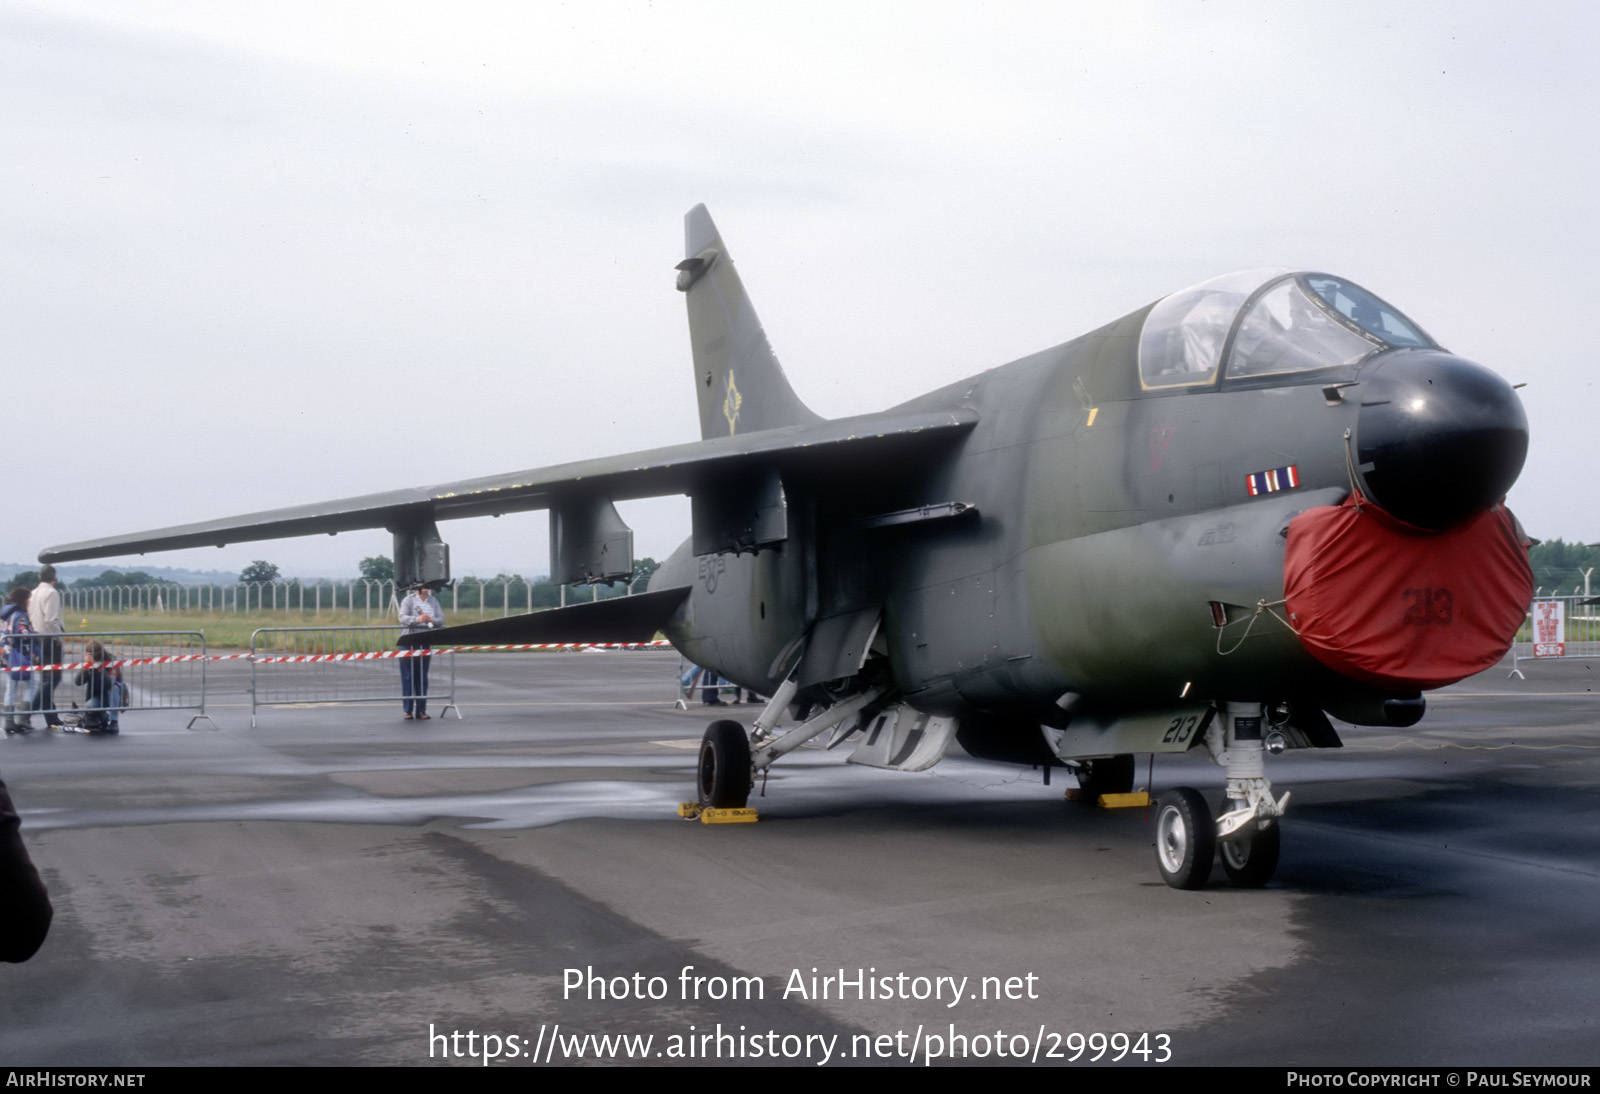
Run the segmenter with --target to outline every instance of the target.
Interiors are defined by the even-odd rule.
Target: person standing
[[[399,608],[399,621],[404,636],[439,629],[444,625],[443,612],[438,600],[424,583],[415,582]],[[427,720],[426,703],[431,654],[419,652],[413,656],[401,659],[400,666],[402,685],[404,720]],[[426,651],[429,647],[424,644],[412,647],[413,651]]]
[[[31,668],[35,642],[31,637],[32,627],[26,608],[31,595],[25,587],[19,586],[11,591],[4,606],[0,608],[0,630],[5,636],[0,647],[4,662],[4,691],[3,700],[5,732],[29,732],[31,728],[31,715],[34,684]]]
[[[27,611],[35,633],[40,636],[36,641],[36,663],[43,665],[60,665],[63,641],[58,636],[64,633],[60,595],[55,586],[56,572],[52,564],[44,564],[40,570],[40,580],[30,596]],[[40,670],[32,709],[43,712],[48,727],[60,729],[62,725],[59,713],[55,710],[54,689],[61,676],[60,668]]]

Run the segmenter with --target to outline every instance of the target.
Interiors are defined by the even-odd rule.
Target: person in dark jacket
[[[19,963],[30,959],[45,941],[54,912],[47,891],[20,837],[20,821],[4,783],[0,781],[0,962]]]
[[[119,705],[116,671],[105,664],[110,659],[103,644],[96,639],[88,643],[85,652],[85,660],[90,666],[76,670],[74,683],[85,688],[85,707],[82,726],[91,733],[116,734],[119,729],[116,709]]]

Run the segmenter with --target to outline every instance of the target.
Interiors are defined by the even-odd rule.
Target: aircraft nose
[[[1528,445],[1528,423],[1519,398],[1506,381],[1482,365],[1435,350],[1398,351],[1379,358],[1361,381],[1361,403],[1353,441],[1365,491],[1374,502],[1402,521],[1433,531],[1452,528],[1501,499],[1520,473]]]

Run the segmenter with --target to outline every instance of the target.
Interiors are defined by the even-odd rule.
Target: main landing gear
[[[789,705],[798,687],[793,677],[780,686],[756,719],[749,735],[740,723],[723,719],[710,724],[702,740],[697,773],[698,802],[702,808],[739,809],[746,807],[756,774],[766,771],[774,762],[806,742],[836,727],[844,734],[854,727],[862,711],[887,693],[887,687],[873,687],[832,704],[799,725],[775,737],[772,729]]]
[[[1227,811],[1214,820],[1203,796],[1194,788],[1180,787],[1167,791],[1158,799],[1156,814],[1156,860],[1164,881],[1176,889],[1201,889],[1207,884],[1218,849],[1228,880],[1240,888],[1265,886],[1276,870],[1280,847],[1280,820],[1286,809],[1289,793],[1275,800],[1264,770],[1264,710],[1259,704],[1228,703],[1220,718],[1215,719],[1204,740],[1213,760],[1227,770]]]
[[[729,720],[719,720],[710,724],[703,738],[700,751],[697,780],[699,802],[702,808],[745,808],[753,785],[753,773],[749,738],[741,723]]]

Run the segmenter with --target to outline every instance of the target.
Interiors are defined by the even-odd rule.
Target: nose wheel
[[[1220,856],[1225,873],[1234,886],[1242,888],[1258,888],[1264,886],[1272,877],[1278,864],[1280,848],[1280,826],[1273,822],[1269,827],[1257,829],[1252,835],[1220,843]]]
[[[1194,788],[1180,787],[1165,792],[1158,800],[1156,815],[1156,851],[1158,867],[1167,885],[1179,889],[1193,890],[1205,887],[1215,857],[1216,827],[1203,796]]]
[[[1201,794],[1193,788],[1182,787],[1167,791],[1158,799],[1156,815],[1156,852],[1158,867],[1166,884],[1178,889],[1196,890],[1206,887],[1214,859],[1219,858],[1230,883],[1239,888],[1261,888],[1273,877],[1279,860],[1281,827],[1275,820],[1248,833],[1219,838],[1218,826]]]

